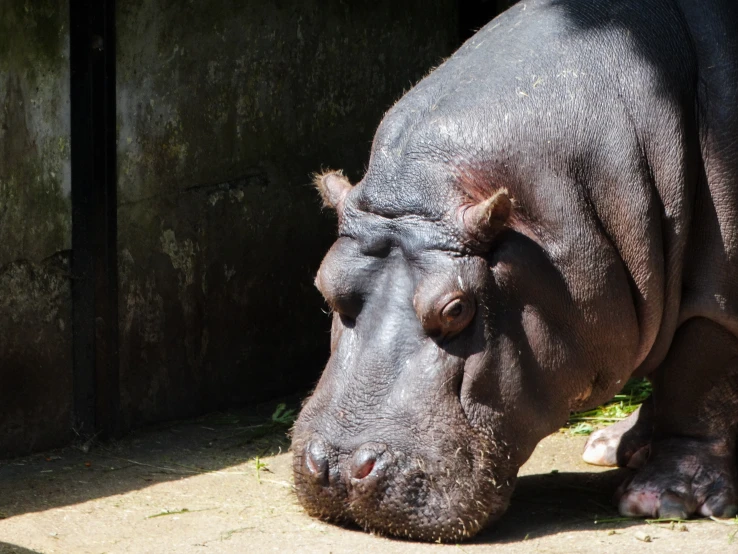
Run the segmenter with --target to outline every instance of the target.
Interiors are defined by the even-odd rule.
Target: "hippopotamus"
[[[338,237],[321,264],[314,281],[332,311],[330,360],[292,430],[296,495],[308,513],[326,520],[353,524],[378,534],[427,541],[460,541],[501,518],[508,506],[518,470],[541,440],[564,425],[570,413],[605,403],[632,377],[648,377],[653,395],[631,419],[592,437],[584,453],[587,462],[637,467],[615,493],[617,505],[624,516],[674,518],[734,515],[738,509],[736,451],[738,428],[738,6],[731,0],[525,0],[494,19],[392,106],[377,128],[364,178],[353,186],[339,170],[315,178],[324,203],[337,212]]]

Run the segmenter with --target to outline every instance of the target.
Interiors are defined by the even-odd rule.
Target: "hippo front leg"
[[[693,515],[731,517],[738,511],[736,452],[736,431],[738,427],[738,339],[724,328],[707,319],[693,318],[684,323],[678,330],[667,358],[654,375],[654,432],[649,459],[629,482],[623,483],[618,492],[620,512],[625,516],[671,518],[687,518]]]

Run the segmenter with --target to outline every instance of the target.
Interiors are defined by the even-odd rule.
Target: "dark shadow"
[[[40,554],[39,552],[8,543],[0,542],[0,554]]]
[[[81,442],[73,446],[20,458],[0,461],[0,519],[66,506],[141,489],[164,482],[178,480],[235,466],[257,457],[264,457],[287,451],[290,443],[287,434],[294,419],[288,414],[276,412],[277,406],[283,402],[296,413],[300,399],[291,397],[283,400],[262,404],[248,410],[209,414],[195,419],[153,426],[131,433],[122,440],[87,444]]]
[[[618,529],[641,524],[640,520],[621,518],[612,502],[614,491],[628,474],[628,470],[619,469],[600,473],[555,473],[524,476],[519,479],[508,511],[499,522],[473,540],[472,543],[499,543],[516,542],[563,532],[577,531]]]
[[[459,22],[459,38],[461,42],[465,41],[495,17],[515,3],[518,0],[459,0],[458,16]]]

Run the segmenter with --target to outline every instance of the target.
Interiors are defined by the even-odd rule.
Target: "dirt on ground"
[[[628,553],[633,552],[738,553],[738,519],[724,521],[698,520],[685,522],[651,523],[620,518],[611,503],[612,493],[628,471],[590,467],[579,459],[585,438],[559,433],[544,440],[523,469],[509,511],[497,525],[470,542],[454,545],[423,544],[382,538],[354,529],[345,529],[309,518],[301,509],[292,490],[291,459],[284,418],[271,419],[275,406],[266,406],[258,414],[226,413],[139,431],[116,443],[81,443],[62,450],[0,462],[0,553],[137,553],[260,553],[264,552],[335,553],[364,552],[401,553]]]

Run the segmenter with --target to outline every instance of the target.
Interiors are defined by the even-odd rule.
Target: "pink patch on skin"
[[[373,469],[376,462],[372,459],[367,461],[358,468],[354,472],[353,478],[360,480],[363,479],[369,475]]]
[[[715,514],[713,514],[713,510],[705,503],[700,506],[698,512],[699,510],[699,514],[705,517],[711,517]]]
[[[626,517],[655,517],[658,512],[659,504],[659,494],[655,491],[635,491],[624,494],[619,503],[619,512]]]
[[[307,458],[307,460],[306,460],[308,468],[311,473],[316,474],[319,472],[319,469],[315,463],[310,455],[308,453]]]

